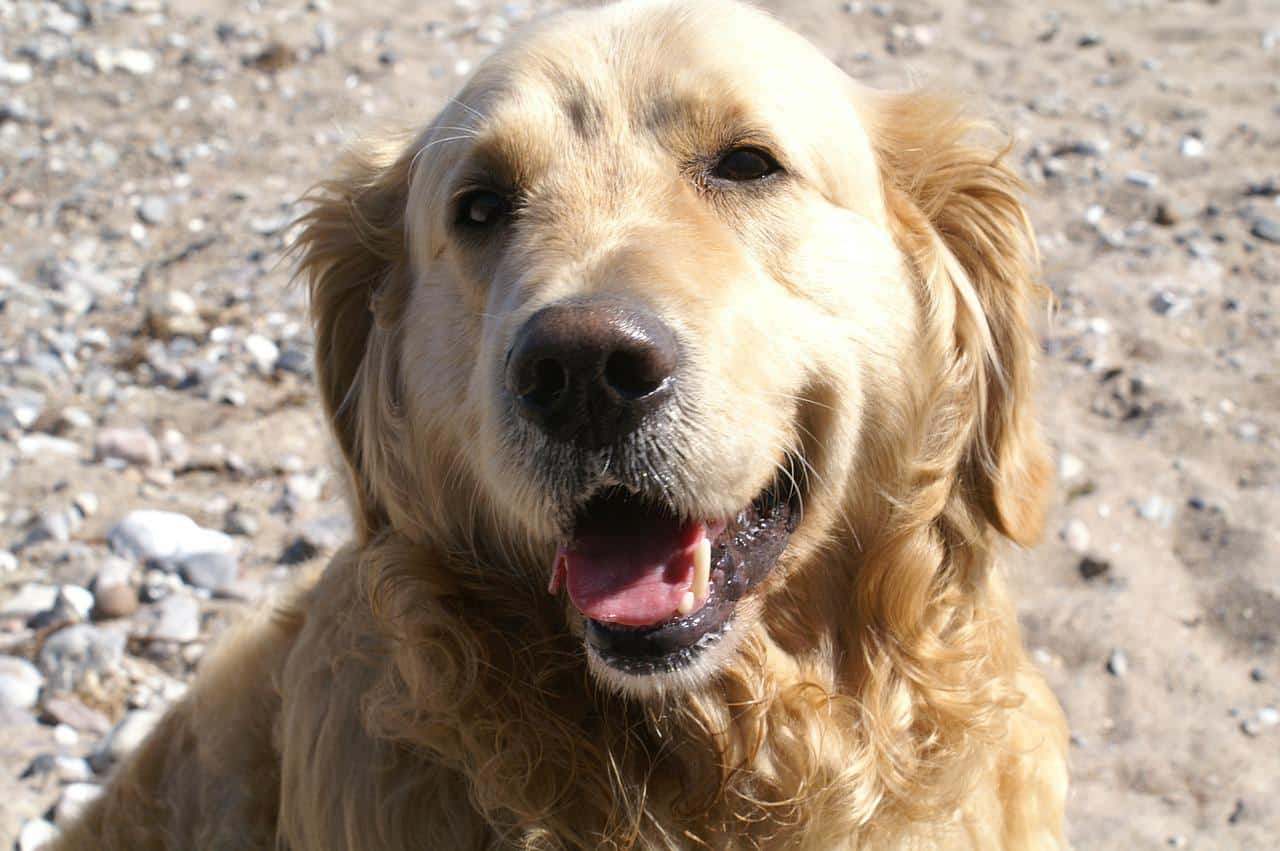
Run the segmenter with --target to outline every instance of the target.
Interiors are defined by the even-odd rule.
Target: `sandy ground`
[[[279,256],[296,199],[361,127],[423,123],[489,47],[541,6],[476,2],[214,2],[210,0],[0,1],[0,551],[0,654],[38,660],[42,641],[86,607],[75,589],[102,589],[108,530],[130,509],[159,507],[235,533],[239,572],[210,591],[156,569],[129,577],[145,606],[128,619],[126,652],[79,679],[74,704],[48,702],[66,659],[4,675],[42,685],[38,706],[0,696],[0,848],[70,814],[79,785],[99,783],[102,734],[118,719],[158,710],[175,695],[226,620],[291,579],[297,562],[332,545],[315,527],[341,513],[309,380],[303,302]],[[1280,844],[1280,531],[1280,362],[1276,305],[1280,293],[1280,7],[1272,0],[1075,2],[1040,8],[1014,2],[941,0],[875,3],[798,0],[766,4],[857,78],[882,87],[930,81],[969,94],[1012,134],[1058,311],[1044,326],[1043,418],[1059,459],[1060,486],[1046,543],[1010,557],[1028,642],[1060,697],[1073,728],[1070,836],[1078,849],[1271,849]],[[138,628],[139,619],[161,609],[179,620]],[[192,610],[163,609],[177,597],[198,601]]]

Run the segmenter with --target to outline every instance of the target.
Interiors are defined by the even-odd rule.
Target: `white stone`
[[[86,808],[101,795],[103,790],[100,785],[92,783],[71,783],[64,787],[55,809],[54,818],[55,824],[61,828],[65,828],[83,813]]]
[[[20,587],[17,593],[7,599],[0,606],[0,614],[33,614],[46,611],[52,607],[57,598],[58,590],[56,586],[37,583],[29,583]]]
[[[0,83],[4,83],[16,85],[24,84],[31,81],[33,74],[31,66],[25,63],[12,63],[0,59]]]
[[[37,668],[25,659],[11,656],[0,656],[0,702],[21,709],[28,709],[36,705],[45,678]]]
[[[108,734],[101,746],[98,755],[104,757],[109,761],[117,761],[126,756],[138,747],[161,719],[164,713],[152,710],[136,710],[125,716]]]
[[[260,374],[268,376],[273,373],[280,354],[278,346],[265,336],[258,334],[250,334],[245,339],[243,344],[253,363],[255,368]]]
[[[29,458],[59,457],[72,458],[79,456],[81,451],[80,444],[74,441],[39,433],[22,435],[17,442],[17,447],[20,455]]]
[[[113,550],[119,555],[131,557],[143,562],[150,560],[176,561],[190,555],[206,553],[229,553],[235,550],[234,539],[222,532],[201,527],[190,518],[178,513],[144,509],[130,512],[109,532],[108,540]]]
[[[1082,555],[1088,551],[1091,541],[1091,537],[1087,526],[1078,519],[1072,519],[1065,524],[1061,532],[1061,538],[1072,552]]]
[[[52,843],[60,835],[60,831],[51,823],[44,819],[33,819],[25,823],[19,835],[17,846],[18,851],[35,851]]]
[[[60,587],[55,605],[64,604],[81,620],[87,619],[94,605],[94,595],[86,589],[75,585],[65,584]]]
[[[1068,481],[1075,478],[1084,472],[1084,464],[1081,459],[1067,452],[1063,452],[1059,457],[1058,466],[1058,472],[1059,478],[1063,481]]]

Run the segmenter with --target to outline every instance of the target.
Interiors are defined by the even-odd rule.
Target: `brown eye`
[[[780,170],[778,163],[765,152],[755,148],[743,147],[733,149],[724,154],[712,169],[712,175],[722,180],[740,182],[759,180]]]
[[[510,211],[510,201],[507,197],[491,190],[474,190],[458,198],[456,220],[458,224],[465,227],[482,228],[488,227],[503,219]]]

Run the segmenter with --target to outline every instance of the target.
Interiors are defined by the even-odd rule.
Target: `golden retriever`
[[[316,192],[296,249],[312,298],[320,392],[349,473],[357,536],[296,598],[230,639],[60,847],[64,849],[260,849],[371,851],[419,849],[1033,849],[1063,847],[1066,729],[1058,704],[1027,659],[994,552],[1001,537],[1026,544],[1038,537],[1049,475],[1030,401],[1036,340],[1026,316],[1036,297],[1034,243],[1015,179],[983,129],[943,97],[866,90],[768,15],[730,0],[633,0],[549,17],[504,45],[424,130],[367,145]]]

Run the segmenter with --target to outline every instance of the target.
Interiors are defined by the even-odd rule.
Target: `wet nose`
[[[586,300],[556,304],[540,309],[530,317],[517,334],[507,359],[506,384],[520,414],[540,428],[551,439],[595,450],[613,444],[636,429],[647,415],[661,407],[672,396],[680,351],[672,330],[650,312],[622,302],[609,300]]]

